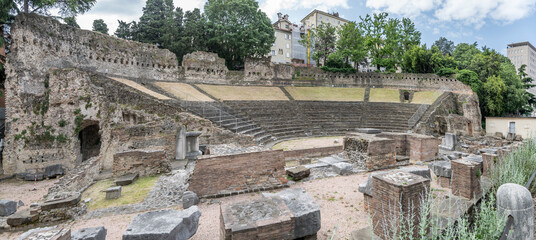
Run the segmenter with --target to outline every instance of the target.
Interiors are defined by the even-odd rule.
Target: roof
[[[307,18],[314,14],[315,13],[319,13],[330,16],[331,17],[341,20],[341,21],[350,22],[349,20],[339,17],[335,16],[332,14],[325,12],[315,9],[316,10],[314,10],[302,19],[301,22],[302,22]]]
[[[522,116],[509,116],[511,117],[505,116],[507,117],[485,117],[486,119],[490,118],[488,119],[536,119],[536,117]]]
[[[526,41],[525,42],[521,42],[509,44],[507,45],[509,49],[510,48],[515,47],[528,46],[534,51],[536,51],[536,49],[530,42]]]

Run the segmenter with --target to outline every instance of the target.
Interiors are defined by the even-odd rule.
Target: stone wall
[[[199,80],[205,82],[220,82],[225,80],[228,70],[225,64],[225,60],[221,58],[220,59],[216,53],[212,53],[199,51],[184,55],[182,64],[184,71],[184,75],[185,79],[190,80]]]
[[[142,150],[131,150],[123,152],[117,153],[114,156],[113,165],[112,172],[113,170],[113,175],[117,177],[129,174],[133,174],[137,173],[141,176],[155,175],[160,173],[169,172],[171,169],[170,161],[166,157],[166,151],[159,149],[146,149]]]
[[[248,153],[233,155],[213,157],[198,160],[190,181],[189,189],[201,196],[212,197],[227,196],[233,194],[244,193],[259,190],[266,190],[284,186],[287,182],[285,171],[285,164],[284,155],[281,149],[276,151],[269,151]]]
[[[31,94],[32,89],[43,89],[42,83],[38,81],[51,68],[78,68],[113,75],[135,78],[173,81],[179,79],[179,68],[176,57],[173,53],[167,50],[158,48],[154,45],[120,39],[99,33],[67,26],[52,18],[40,16],[36,14],[19,14],[16,18],[11,30],[13,40],[12,51],[8,56],[8,62],[7,67],[9,76],[15,77],[17,82],[27,84],[25,91]]]

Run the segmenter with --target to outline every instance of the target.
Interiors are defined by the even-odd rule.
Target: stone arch
[[[80,143],[80,153],[82,156],[82,161],[85,161],[100,154],[101,138],[100,130],[98,121],[84,121],[82,124],[82,129],[79,133],[78,136]]]

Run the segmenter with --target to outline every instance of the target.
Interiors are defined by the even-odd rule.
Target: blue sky
[[[536,46],[536,0],[353,0],[259,0],[259,6],[275,22],[278,12],[289,15],[291,21],[297,23],[310,12],[315,9],[332,12],[339,12],[342,17],[352,21],[359,21],[359,16],[385,11],[389,13],[391,17],[408,17],[414,21],[418,29],[422,34],[422,42],[429,46],[440,37],[444,36],[457,44],[461,42],[472,43],[476,41],[479,46],[488,46],[506,55],[506,45],[515,42],[528,41]],[[91,29],[92,20],[102,18],[109,25],[111,35],[116,30],[118,19],[125,21],[137,21],[141,15],[146,0],[98,0],[93,9],[86,13],[77,17],[78,24],[85,29]],[[181,7],[186,10],[203,7],[205,0],[174,0],[175,6]]]

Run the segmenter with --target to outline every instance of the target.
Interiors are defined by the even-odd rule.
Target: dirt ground
[[[31,203],[37,202],[47,193],[49,188],[53,186],[59,179],[53,179],[40,181],[36,182],[34,187],[34,182],[30,181],[23,181],[12,179],[0,182],[0,199],[11,200],[17,202],[20,200],[25,204],[19,210],[28,208]],[[33,190],[35,186],[35,190]]]
[[[343,141],[344,136],[329,136],[325,137],[314,137],[295,139],[280,142],[274,145],[271,149],[277,150],[279,149],[288,150],[305,149],[322,147],[341,146]]]
[[[318,239],[326,239],[334,234],[336,235],[334,239],[346,239],[350,234],[350,232],[365,226],[368,224],[368,216],[363,207],[363,195],[357,191],[357,187],[361,182],[366,181],[368,174],[361,174],[322,179],[294,184],[292,188],[300,187],[305,189],[315,200],[321,209],[321,221],[322,227],[318,234]],[[198,205],[202,213],[198,230],[192,239],[196,240],[219,239],[219,227],[220,203],[234,202],[258,198],[262,197],[260,193],[253,193],[217,199],[215,199],[218,203],[211,203],[211,199]],[[73,232],[83,228],[90,227],[105,226],[107,229],[107,239],[121,239],[123,232],[125,232],[131,220],[136,214],[129,214],[127,215],[118,215],[86,220],[78,220],[64,224],[66,226],[72,225],[71,229]],[[25,192],[17,192],[20,187],[12,186],[6,187],[7,184],[2,183],[0,192],[4,194],[8,192],[22,196]],[[0,234],[0,239],[16,239],[21,233],[6,233]],[[50,181],[46,182],[41,182],[43,185],[47,183],[51,186],[53,182]],[[32,197],[36,202],[40,197],[36,195]],[[46,191],[40,191],[44,194]]]

